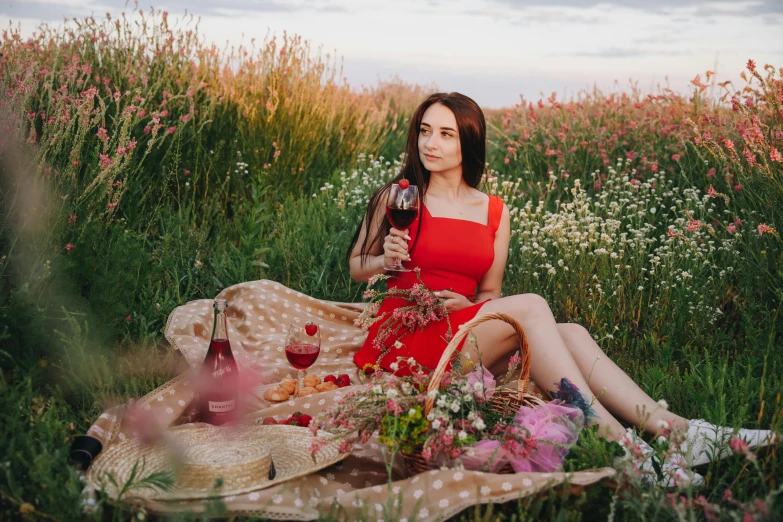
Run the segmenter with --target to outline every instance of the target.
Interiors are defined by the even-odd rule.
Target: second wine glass
[[[312,366],[317,359],[320,353],[321,337],[320,328],[315,322],[306,322],[299,318],[294,318],[292,321],[288,331],[285,350],[287,360],[294,368],[298,370],[296,395],[297,397],[303,386],[304,371]]]
[[[393,227],[399,230],[404,230],[408,228],[418,215],[419,211],[419,194],[417,186],[406,183],[406,186],[402,187],[398,184],[392,184],[387,203],[386,212],[387,219]],[[400,259],[396,259],[394,265],[386,269],[391,271],[408,272],[411,270],[404,267]]]

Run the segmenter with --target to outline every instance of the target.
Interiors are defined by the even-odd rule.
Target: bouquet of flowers
[[[428,391],[431,376],[411,357],[406,361],[412,372],[408,375],[376,374],[364,388],[350,393],[331,408],[324,411],[311,425],[313,430],[323,429],[342,438],[341,451],[349,451],[356,443],[365,443],[376,434],[380,443],[387,446],[391,454],[401,453],[411,471],[423,471],[422,466],[413,465],[416,458],[427,462],[424,469],[443,466],[494,472],[552,471],[561,467],[570,446],[575,443],[584,422],[583,410],[557,400],[532,408],[523,405],[518,408],[504,409],[490,403],[497,386],[492,375],[478,363],[469,374],[461,372],[460,361],[455,361],[451,371],[442,376],[437,390]],[[502,387],[520,366],[522,359],[517,354],[512,359]],[[310,451],[317,452],[327,439],[315,438]],[[427,411],[428,397],[433,399],[431,410]]]

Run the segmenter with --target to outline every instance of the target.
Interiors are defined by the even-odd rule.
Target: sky
[[[486,108],[510,107],[519,102],[521,94],[529,101],[556,92],[559,99],[567,99],[581,91],[596,86],[607,92],[627,90],[632,80],[645,92],[655,92],[659,84],[686,93],[691,79],[709,69],[716,72],[718,81],[731,80],[738,86],[745,85],[738,76],[749,59],[783,68],[783,0],[273,0],[162,0],[139,3],[140,8],[166,9],[172,17],[183,15],[185,10],[201,17],[199,29],[204,38],[219,43],[261,40],[269,34],[297,34],[310,41],[312,50],[343,57],[343,75],[352,86],[371,85],[397,77],[407,82],[465,94]],[[19,24],[24,35],[30,35],[42,21],[57,24],[74,17],[126,10],[124,0],[0,0],[0,25]]]

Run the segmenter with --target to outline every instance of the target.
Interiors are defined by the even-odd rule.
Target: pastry
[[[285,378],[280,382],[279,386],[285,390],[290,394],[294,393],[296,389],[296,380],[291,378]]]
[[[339,388],[339,386],[333,382],[330,382],[326,381],[328,382],[323,382],[315,386],[316,391],[321,392],[334,390]]]
[[[303,378],[303,383],[305,387],[314,387],[321,383],[321,380],[317,375],[313,374],[308,374]]]
[[[302,397],[316,393],[316,389],[314,387],[308,386],[304,386],[299,392],[298,397]]]
[[[291,394],[285,389],[281,387],[265,390],[264,397],[267,400],[277,402],[288,400]]]

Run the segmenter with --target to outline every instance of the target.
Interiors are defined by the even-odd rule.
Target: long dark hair
[[[476,102],[468,97],[456,92],[431,94],[416,110],[410,122],[404,159],[400,172],[388,182],[379,188],[370,199],[364,216],[356,230],[346,256],[346,261],[350,259],[351,253],[358,239],[363,226],[367,227],[367,233],[361,247],[360,254],[361,264],[365,263],[373,245],[381,241],[390,231],[391,226],[386,218],[374,237],[370,238],[371,223],[381,202],[385,204],[391,185],[405,178],[413,185],[418,186],[421,200],[423,201],[430,179],[430,172],[424,167],[419,155],[418,144],[419,130],[424,112],[434,103],[438,103],[450,109],[455,116],[462,155],[462,173],[464,181],[472,188],[478,187],[484,173],[486,157],[486,126],[484,114]],[[419,213],[419,229],[424,218],[423,213]],[[410,250],[412,252],[418,240],[418,234]]]

